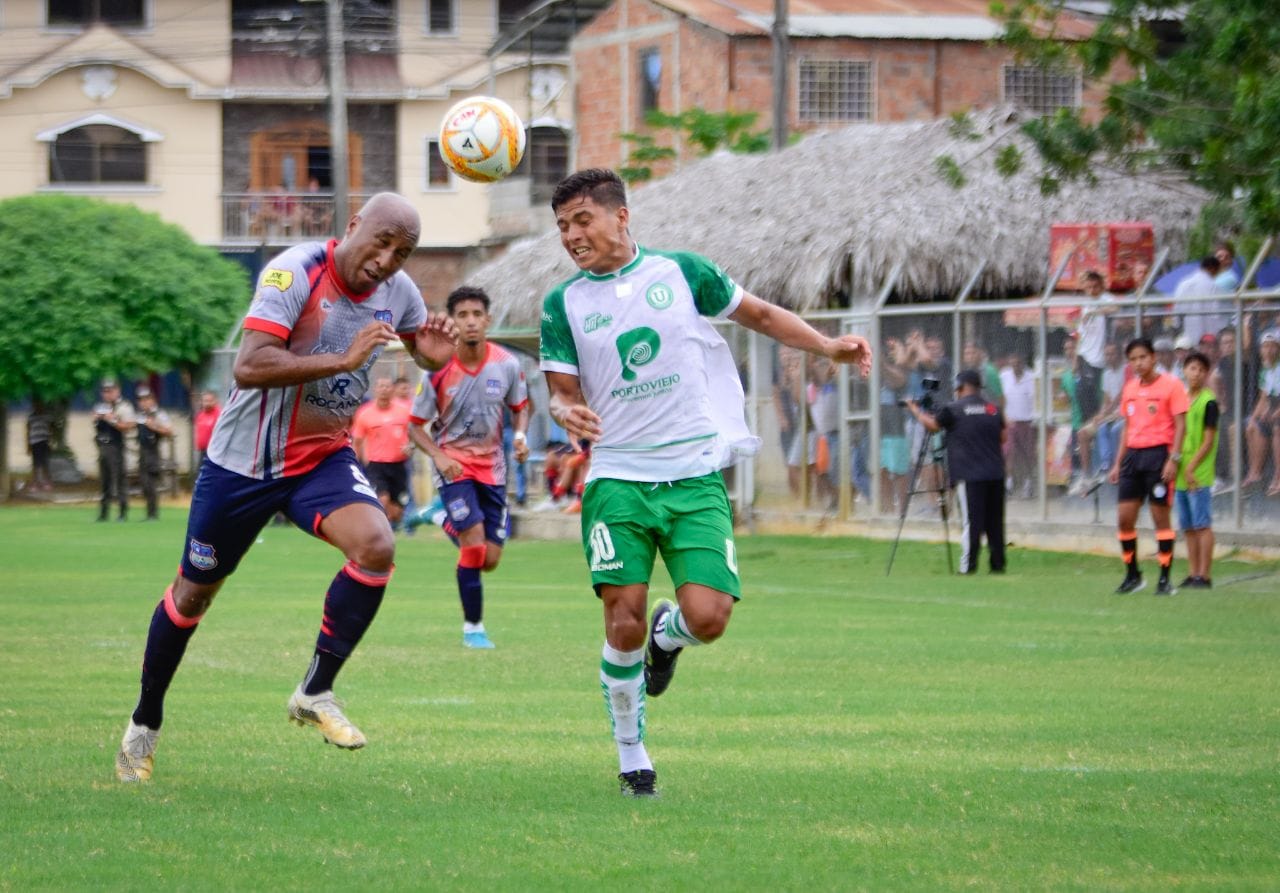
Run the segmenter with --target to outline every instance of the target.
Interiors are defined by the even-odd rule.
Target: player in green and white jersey
[[[637,245],[631,237],[624,184],[614,171],[589,168],[560,182],[552,200],[562,244],[582,272],[545,297],[541,327],[541,362],[551,394],[550,414],[574,439],[592,442],[592,462],[582,506],[582,536],[594,587],[604,607],[605,637],[600,678],[619,755],[622,793],[634,796],[655,795],[656,776],[644,745],[646,694],[657,697],[667,688],[682,648],[710,643],[723,635],[740,592],[730,506],[720,470],[740,455],[753,453],[760,442],[745,428],[743,389],[729,349],[706,317],[726,318],[797,348],[870,371],[871,349],[866,340],[853,334],[830,339],[788,311],[745,292],[711,261],[693,253],[654,251]],[[672,578],[679,604],[661,599],[646,623],[649,576],[659,551]]]

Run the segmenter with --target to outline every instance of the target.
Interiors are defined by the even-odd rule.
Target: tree
[[[1280,17],[1272,0],[1113,0],[1090,37],[1077,41],[1061,39],[1057,24],[1068,0],[1013,0],[992,3],[992,13],[1005,21],[1004,40],[1024,58],[1055,68],[1077,68],[1086,79],[1100,79],[1116,71],[1136,72],[1111,84],[1101,116],[1090,121],[1077,109],[1063,109],[1053,116],[1028,122],[1023,128],[1033,141],[1044,164],[1043,189],[1053,190],[1061,177],[1087,176],[1094,162],[1115,163],[1135,171],[1154,166],[1178,169],[1217,198],[1207,213],[1222,218],[1226,208],[1243,227],[1261,233],[1280,232]]]
[[[43,195],[0,200],[0,290],[6,307],[0,317],[0,404],[30,396],[57,403],[89,388],[104,375],[135,375],[193,366],[223,341],[252,294],[245,269],[195,242],[182,230],[134,207],[71,196]]]
[[[677,114],[669,114],[654,109],[646,115],[646,124],[656,130],[671,131],[681,135],[684,141],[696,147],[701,155],[707,155],[719,148],[726,148],[735,153],[758,153],[768,151],[771,146],[770,131],[750,132],[758,116],[755,111],[713,113],[700,108],[693,108]],[[636,145],[629,154],[628,163],[619,169],[619,175],[629,183],[650,180],[653,175],[651,164],[675,158],[675,149],[658,145],[652,135],[632,133],[622,133],[621,138]]]

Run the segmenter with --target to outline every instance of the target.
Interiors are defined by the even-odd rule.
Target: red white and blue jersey
[[[428,433],[447,455],[461,464],[464,473],[456,480],[467,479],[489,485],[505,485],[506,473],[503,443],[503,424],[504,406],[517,413],[528,403],[526,382],[517,357],[495,344],[487,342],[485,358],[478,367],[469,370],[455,355],[440,371],[424,373],[411,413],[411,424],[431,423]],[[445,482],[436,469],[434,474],[437,489]]]
[[[301,243],[274,258],[260,275],[254,299],[242,326],[247,330],[265,332],[283,339],[288,350],[297,355],[345,353],[359,331],[374,320],[386,321],[406,340],[428,319],[421,293],[410,277],[401,270],[365,294],[352,293],[334,269],[333,251],[337,241]],[[218,466],[248,477],[265,480],[307,473],[330,454],[350,444],[351,421],[370,385],[370,370],[382,351],[379,346],[360,369],[296,385],[258,389],[233,388],[215,428],[207,455]]]

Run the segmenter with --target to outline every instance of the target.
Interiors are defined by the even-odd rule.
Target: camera
[[[909,398],[919,405],[923,411],[932,411],[934,404],[934,394],[940,389],[941,381],[938,377],[924,376],[921,382],[921,390],[919,395]],[[898,401],[898,406],[905,407],[909,401],[905,399]]]

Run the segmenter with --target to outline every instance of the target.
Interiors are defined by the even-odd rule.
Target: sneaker
[[[1073,497],[1079,497],[1085,495],[1087,482],[1085,477],[1079,476],[1072,480],[1067,490],[1067,495]]]
[[[581,498],[577,498],[561,509],[561,512],[565,514],[580,514],[582,510],[582,502]]]
[[[473,649],[493,649],[496,647],[488,637],[485,631],[479,631],[475,632],[468,632],[463,634],[463,643],[465,647]]]
[[[1188,575],[1185,579],[1178,584],[1178,589],[1197,588],[1198,577]]]
[[[650,633],[645,653],[644,674],[647,694],[654,697],[661,695],[668,687],[674,675],[677,658],[683,649],[679,647],[673,651],[666,651],[657,646],[654,641],[655,633],[664,619],[675,607],[671,601],[663,599],[656,604],[650,619]]]
[[[442,525],[446,515],[445,509],[442,501],[438,496],[434,501],[416,512],[405,515],[403,525],[405,531],[411,533],[418,527],[424,524]]]
[[[120,750],[115,757],[115,767],[117,778],[123,782],[144,782],[150,779],[153,769],[153,757],[158,737],[158,731],[136,724],[130,719],[123,737]]]
[[[1141,590],[1145,587],[1145,581],[1141,574],[1130,573],[1125,578],[1121,585],[1115,590],[1115,594],[1130,594],[1135,593]]]
[[[562,507],[561,501],[551,497],[547,497],[543,501],[532,507],[531,511],[538,512],[559,511]]]
[[[319,729],[327,742],[339,747],[352,750],[362,748],[367,742],[366,737],[343,713],[341,704],[330,690],[314,695],[305,695],[300,684],[289,700],[288,711],[290,721],[300,726],[309,725]]]
[[[656,773],[650,769],[641,769],[626,773],[620,773],[618,777],[620,782],[621,792],[624,796],[633,797],[656,797],[658,793],[656,789]]]
[[[1158,596],[1172,596],[1177,592],[1166,575],[1161,575],[1158,581],[1154,595]]]

